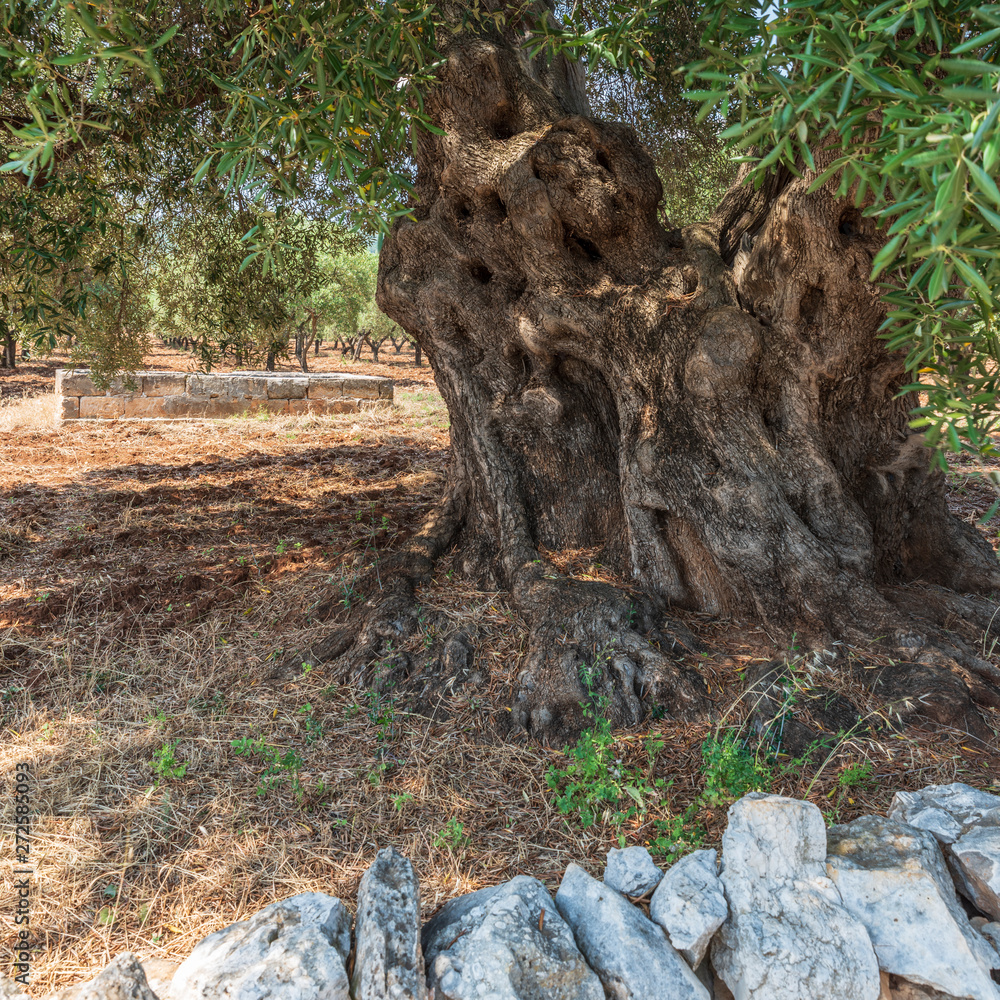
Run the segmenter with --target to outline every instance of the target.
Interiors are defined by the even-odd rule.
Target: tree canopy
[[[0,262],[22,293],[58,312],[50,296],[36,295],[38,279],[77,257],[113,220],[113,177],[141,178],[141,197],[154,202],[205,183],[273,207],[319,186],[339,221],[381,231],[412,210],[413,169],[409,154],[422,130],[436,130],[423,114],[423,96],[443,64],[449,39],[472,19],[482,31],[522,31],[529,54],[542,61],[561,50],[573,54],[605,85],[596,104],[618,112],[633,98],[656,91],[675,102],[685,95],[676,70],[687,67],[686,88],[701,103],[700,118],[688,115],[689,128],[659,135],[662,150],[711,146],[718,131],[755,164],[754,184],[769,170],[817,170],[816,185],[839,173],[841,189],[884,229],[888,242],[872,263],[891,309],[886,328],[887,347],[908,352],[908,367],[928,395],[918,419],[932,441],[956,450],[989,451],[988,433],[996,424],[998,346],[996,332],[1000,192],[995,181],[1000,154],[1000,7],[961,0],[853,3],[848,0],[793,0],[772,6],[725,0],[682,6],[671,0],[562,4],[553,10],[537,3],[313,2],[250,5],[232,0],[191,3],[23,1],[6,4],[0,25],[1,116],[8,132],[4,170],[18,180],[23,196],[5,200],[0,225],[15,235]],[[76,216],[38,227],[38,205],[73,192]],[[79,281],[61,304],[78,310],[92,287]],[[127,256],[120,252],[105,264],[125,280]],[[250,238],[247,247],[267,260],[275,245]]]

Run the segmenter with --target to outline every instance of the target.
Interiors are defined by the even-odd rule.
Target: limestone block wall
[[[369,408],[392,406],[394,391],[393,382],[387,378],[339,373],[304,373],[236,372],[217,374],[192,374],[150,371],[135,373],[136,390],[128,392],[122,380],[116,380],[106,392],[94,386],[88,369],[60,369],[56,376],[57,413],[59,420],[170,419],[213,418],[264,410],[278,414],[329,413],[350,413]]]

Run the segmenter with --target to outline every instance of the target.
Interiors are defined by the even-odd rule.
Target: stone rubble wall
[[[382,849],[360,882],[355,919],[341,900],[322,892],[298,893],[209,935],[179,964],[122,953],[91,981],[66,988],[46,1000],[1000,1000],[1000,797],[957,782],[896,795],[888,816],[866,816],[828,829],[817,805],[781,796],[753,792],[731,806],[721,851],[697,850],[662,872],[642,846],[610,851],[602,881],[571,862],[554,897],[539,880],[525,875],[449,900],[421,926],[419,884],[411,863],[392,848]],[[15,983],[0,976],[0,998],[27,1000]]]
[[[218,418],[259,411],[291,415],[311,413],[325,414],[356,413],[363,409],[392,406],[394,394],[393,382],[387,378],[339,373],[302,373],[236,372],[216,374],[194,374],[150,371],[135,373],[136,390],[128,391],[122,378],[115,380],[107,391],[94,386],[88,369],[60,369],[56,375],[57,419],[61,422],[82,420]]]

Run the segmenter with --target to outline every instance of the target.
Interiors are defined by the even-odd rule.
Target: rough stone
[[[885,994],[886,1000],[959,1000],[950,994],[945,993],[923,985],[917,984],[895,976],[889,976]]]
[[[0,997],[3,1000],[32,1000],[29,996],[22,991],[21,987],[17,982],[6,977],[0,974]]]
[[[972,827],[950,846],[950,853],[953,863],[951,867],[957,876],[958,887],[981,911],[996,920],[1000,920],[1000,827],[992,826]]]
[[[591,968],[597,973],[607,996],[625,1000],[710,1000],[708,991],[669,942],[661,929],[613,888],[589,876],[580,866],[569,864],[556,895],[556,906],[572,930],[578,945]]]
[[[303,414],[308,413],[325,414],[355,413],[360,412],[357,403],[353,400],[347,400],[340,397],[326,399],[322,398],[296,399],[288,400],[289,414]]]
[[[125,952],[117,957],[101,972],[92,980],[65,988],[51,996],[51,1000],[158,1000],[157,995],[151,989],[141,963],[133,953]]]
[[[1000,797],[975,788],[964,783],[957,782],[945,785],[932,785],[916,792],[901,791],[895,794],[888,814],[889,818],[932,832],[941,843],[951,844],[972,827],[981,825],[1000,826]]]
[[[204,417],[206,410],[208,399],[185,395],[161,396],[164,416],[174,418]]]
[[[248,377],[242,385],[236,384],[237,391],[242,391],[245,397],[249,399],[268,399],[270,383],[272,379],[266,376],[258,376],[254,377]]]
[[[80,396],[91,396],[104,395],[104,391],[97,388],[92,381],[89,375],[89,370],[61,369],[56,372],[56,383],[55,390],[57,394]]]
[[[179,962],[155,958],[142,960],[142,967],[151,990],[159,997],[163,998],[167,997],[170,984],[180,965]]]
[[[306,397],[308,386],[308,377],[288,377],[286,378],[271,378],[267,380],[267,394],[270,399],[302,399]]]
[[[66,420],[78,419],[80,414],[79,409],[79,398],[74,396],[63,396],[58,398],[59,404],[59,419]]]
[[[260,399],[254,399],[247,401],[241,412],[254,413],[258,413],[264,411],[277,415],[282,415],[287,414],[289,401],[284,399],[273,399],[264,398]]]
[[[356,943],[354,972],[350,981],[353,1000],[426,1000],[427,994],[423,955],[420,942],[420,909],[418,881],[410,862],[390,847],[379,852],[374,862],[362,878],[359,890],[355,934]]]
[[[677,862],[668,870],[656,889],[650,902],[650,917],[664,929],[671,943],[684,957],[693,968],[698,967],[704,958],[712,937],[728,916],[728,906],[717,872],[717,852],[713,850],[701,850],[688,855]]]
[[[326,379],[313,378],[309,378],[307,393],[309,399],[316,399],[339,398],[344,395],[344,388],[343,384],[340,380],[334,381]]]
[[[617,891],[629,896],[642,896],[654,889],[663,877],[663,871],[656,866],[646,848],[641,846],[634,846],[623,849],[612,848],[608,852],[603,879],[605,883]]]
[[[1000,1000],[989,974],[990,957],[987,943],[969,922],[959,901],[939,845],[931,832],[878,816],[865,816],[849,824],[831,827],[828,833],[828,869],[848,910],[867,928],[882,970],[923,986],[972,1000]]]
[[[261,410],[278,414],[325,413],[357,413],[364,409],[392,406],[394,388],[391,380],[373,376],[353,376],[342,373],[325,373],[277,376],[259,372],[243,372],[185,375],[181,373],[159,372],[137,372],[135,388],[128,390],[121,379],[114,380],[109,392],[98,390],[90,378],[89,370],[60,369],[55,376],[61,421],[83,418],[188,419],[220,418]]]
[[[200,374],[187,376],[187,393],[191,395],[209,398],[220,397],[227,399],[243,399],[246,389],[246,379],[229,376]]]
[[[323,893],[304,893],[270,905],[247,920],[237,922],[204,938],[178,969],[170,985],[169,1000],[295,1000],[349,1000],[345,963],[350,951],[350,914],[338,899]]]
[[[142,373],[142,393],[148,397],[182,394],[186,392],[186,375],[177,373]]]
[[[571,932],[540,880],[519,875],[510,881],[449,901],[423,929],[422,943],[428,971],[428,984],[437,1000],[582,1000],[604,1000],[605,995],[598,977],[588,968]]]
[[[711,958],[716,971],[738,1000],[877,1000],[880,992],[880,976],[874,951],[865,927],[842,906],[840,895],[825,870],[826,828],[820,809],[808,802],[753,792],[730,807],[728,827],[723,837],[723,868],[721,877],[730,913],[711,943]]]
[[[1000,922],[993,921],[982,924],[978,929],[983,936],[993,945],[997,955],[997,961],[1000,963]],[[992,968],[1000,970],[1000,964],[995,964]]]
[[[82,396],[80,400],[79,415],[81,419],[116,419],[122,417],[124,413],[125,401],[122,397],[100,396]]]
[[[164,396],[156,397],[137,397],[126,400],[124,406],[124,418],[161,418],[165,417],[164,404]]]
[[[341,383],[343,394],[360,399],[379,399],[379,392],[380,378],[373,376],[350,376],[343,379]],[[310,386],[310,396],[312,393],[312,386]]]

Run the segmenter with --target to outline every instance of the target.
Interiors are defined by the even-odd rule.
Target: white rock
[[[355,930],[355,964],[351,982],[353,1000],[425,1000],[427,994],[423,955],[420,943],[420,909],[418,881],[410,862],[390,847],[378,853],[374,862],[361,879]]]
[[[304,893],[267,906],[246,921],[237,922],[206,937],[180,966],[171,983],[168,1000],[350,1000],[345,963],[350,951],[350,915],[339,899],[323,893]]]
[[[17,982],[5,976],[0,975],[0,997],[3,1000],[32,1000],[29,996],[23,992],[21,985]]]
[[[877,816],[865,816],[847,825],[835,826],[828,831],[828,869],[842,897],[843,903],[868,929],[881,970],[944,993],[973,1000],[1000,1000],[989,974],[990,959],[987,942],[969,922],[955,892],[940,847],[931,832]]]
[[[52,997],[52,1000],[158,1000],[157,996],[149,986],[142,965],[134,954],[127,952],[118,956],[92,980],[62,989]]]
[[[625,1000],[709,1000],[709,993],[667,939],[663,931],[617,891],[593,878],[577,865],[569,864],[556,895],[556,905],[573,932],[577,943],[588,963],[597,973],[608,997]]]
[[[519,875],[511,881],[451,900],[423,927],[422,944],[428,971],[428,985],[438,1000],[605,1000],[600,981],[584,960],[570,930],[540,880]]]
[[[728,907],[717,871],[717,852],[713,850],[701,850],[688,855],[677,862],[669,869],[657,887],[650,902],[650,917],[664,929],[673,947],[680,951],[692,968],[697,968],[703,960],[711,939],[728,915]]]
[[[634,846],[623,849],[612,849],[608,851],[603,879],[605,883],[617,891],[629,896],[642,896],[654,889],[663,877],[663,871],[656,866],[646,848],[642,846]]]
[[[179,966],[179,962],[162,959],[153,958],[142,960],[142,967],[151,990],[159,997],[167,997],[169,986]]]
[[[888,814],[889,818],[932,832],[941,843],[952,844],[965,831],[976,825],[1000,825],[1000,796],[996,796],[963,783],[953,783],[945,785],[931,785],[917,792],[896,792]]]
[[[892,976],[891,985],[887,993],[887,1000],[958,1000],[951,995],[941,992],[929,987],[913,983]]]
[[[711,956],[716,972],[738,1000],[877,1000],[880,993],[880,976],[874,951],[865,927],[842,906],[838,891],[825,872],[826,830],[820,809],[808,802],[753,792],[729,807],[729,824],[723,838],[723,868],[721,877],[730,913],[711,943]]]
[[[980,932],[993,946],[997,954],[996,964],[991,965],[993,969],[1000,969],[1000,922],[986,922],[977,928]]]
[[[996,920],[1000,920],[1000,826],[978,826],[970,829],[950,846],[951,864],[959,889],[984,913]]]

